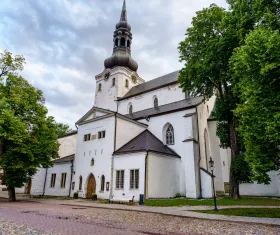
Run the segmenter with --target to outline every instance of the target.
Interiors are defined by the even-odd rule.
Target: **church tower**
[[[127,18],[126,1],[124,0],[121,14],[120,21],[116,24],[116,28],[113,35],[113,52],[112,56],[106,59],[104,63],[105,68],[103,72],[96,76],[96,85],[95,102],[95,106],[100,108],[107,109],[114,111],[117,111],[117,98],[123,97],[132,87],[139,84],[145,82],[137,73],[138,65],[136,61],[131,57],[132,35],[131,31],[131,27],[128,23]]]

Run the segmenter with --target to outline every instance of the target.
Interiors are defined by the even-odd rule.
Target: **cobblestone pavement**
[[[189,218],[183,218],[165,215],[131,211],[112,210],[95,208],[88,208],[76,206],[66,206],[32,202],[16,202],[14,203],[0,202],[0,235],[21,234],[35,235],[40,234],[65,234],[69,235],[104,234],[160,234],[186,234],[193,235],[218,234],[222,235],[226,234],[243,235],[280,235],[280,226],[257,225],[241,223],[236,223],[221,221],[213,221]]]

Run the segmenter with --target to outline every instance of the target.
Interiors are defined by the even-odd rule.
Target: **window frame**
[[[55,188],[56,178],[56,173],[52,173],[51,176],[50,188]]]
[[[129,189],[132,190],[139,190],[140,176],[140,169],[130,169],[130,174]],[[136,177],[136,172],[138,172],[138,177]],[[133,175],[133,180],[131,176]],[[137,184],[137,188],[136,186]],[[131,174],[132,173],[134,174]]]
[[[85,134],[84,137],[84,142],[90,141],[91,139],[91,134]]]
[[[67,173],[61,173],[61,177],[60,186],[61,188],[65,188],[66,187],[66,183]]]
[[[129,88],[129,80],[127,78],[125,81],[125,87],[128,88]]]
[[[157,109],[159,105],[158,104],[158,98],[156,96],[154,99],[154,108],[156,108]]]
[[[104,131],[99,131],[98,134],[98,139],[102,139],[106,137],[106,130],[102,130]]]
[[[125,176],[125,170],[123,169],[118,169],[120,170],[116,170],[116,174],[115,189],[118,190],[124,190]],[[119,181],[118,178],[118,172],[120,173],[119,176]],[[123,172],[123,176],[122,177],[121,172]],[[121,186],[122,184],[122,188]]]
[[[100,82],[98,85],[98,92],[101,92],[102,90],[102,84]]]
[[[80,176],[79,179],[79,185],[78,190],[81,191],[82,191],[82,176]]]
[[[170,123],[169,126],[168,126],[165,134],[166,140],[166,145],[174,145],[175,143],[175,139],[174,128]],[[171,128],[172,128],[171,130],[170,128]],[[169,128],[170,130],[169,132]],[[172,134],[169,134],[170,133]]]
[[[105,190],[105,177],[103,174],[101,177],[100,191],[100,192],[104,192]]]

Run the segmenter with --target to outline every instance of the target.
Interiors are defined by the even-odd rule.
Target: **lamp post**
[[[214,181],[214,176],[213,172],[214,168],[214,160],[213,162],[212,157],[210,157],[209,165],[211,170],[212,186],[213,190],[214,204],[214,211],[218,211],[216,201],[216,195]]]

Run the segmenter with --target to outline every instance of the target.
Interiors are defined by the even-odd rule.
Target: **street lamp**
[[[216,195],[214,181],[214,176],[213,172],[214,168],[214,160],[213,162],[212,157],[210,157],[209,165],[211,170],[212,185],[213,189],[214,205],[214,211],[218,211],[216,201]]]

